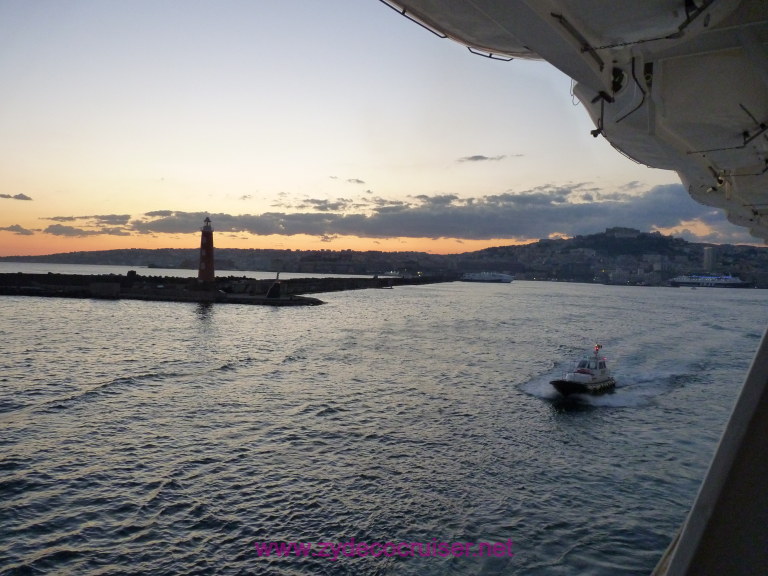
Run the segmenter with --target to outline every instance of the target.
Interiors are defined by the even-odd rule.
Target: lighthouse
[[[201,240],[199,264],[198,281],[204,283],[210,283],[214,282],[214,258],[213,231],[210,218],[206,217],[204,221],[204,225],[201,229]]]

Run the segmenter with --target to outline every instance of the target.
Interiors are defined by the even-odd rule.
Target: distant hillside
[[[245,249],[216,248],[216,254],[219,261],[251,259],[272,259],[289,258],[335,260],[344,257],[358,257],[379,258],[389,256],[399,258],[453,259],[514,257],[522,251],[537,247],[549,249],[555,247],[563,251],[581,248],[592,249],[607,256],[652,253],[668,255],[678,253],[690,246],[710,246],[710,244],[693,244],[681,239],[654,233],[644,233],[630,229],[623,235],[614,232],[621,229],[609,229],[605,232],[566,239],[544,239],[530,244],[493,247],[471,252],[448,255],[437,255],[420,252],[407,252],[307,250]],[[65,263],[73,264],[133,265],[137,266],[158,265],[165,267],[183,267],[196,268],[199,248],[175,249],[161,249],[122,249],[95,251],[84,251],[34,256],[14,256],[0,257],[3,261]]]
[[[198,255],[200,249],[115,249],[111,250],[83,251],[35,256],[16,256],[0,257],[1,261],[28,262],[37,262],[69,264],[116,265],[141,266],[151,265],[155,262],[167,262],[172,261],[176,263],[178,268],[183,261],[192,262]]]
[[[565,252],[577,249],[590,249],[604,256],[655,254],[670,256],[684,252],[692,246],[697,247],[711,246],[711,244],[702,244],[690,243],[684,240],[670,236],[665,236],[659,233],[643,233],[635,230],[614,228],[602,233],[575,237],[570,239],[545,239],[525,246],[551,250],[554,249]],[[472,253],[478,255],[511,256],[520,253],[522,246],[505,246],[485,249]]]
[[[736,274],[761,285],[768,285],[768,249],[763,247],[703,244],[692,243],[656,232],[647,233],[625,228],[609,228],[605,232],[566,239],[546,239],[524,245],[500,246],[462,254],[440,255],[416,252],[244,249],[216,248],[215,263],[217,270],[353,274],[367,275],[396,271],[407,275],[424,274],[457,274],[473,271],[495,271],[515,274],[518,278],[545,279],[569,281],[662,285],[674,275],[708,269]],[[183,249],[129,249],[62,253],[39,256],[22,256],[2,257],[2,261],[113,265],[132,267],[197,269],[199,248]]]

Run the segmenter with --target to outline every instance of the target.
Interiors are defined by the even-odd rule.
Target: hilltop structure
[[[213,231],[210,218],[206,217],[204,221],[204,225],[201,229],[201,239],[198,274],[198,281],[202,283],[213,283],[215,279],[214,258]]]

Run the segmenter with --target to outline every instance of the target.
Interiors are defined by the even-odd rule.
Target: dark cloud
[[[153,233],[182,233],[197,232],[203,224],[204,219],[209,216],[207,213],[194,213],[178,212],[166,210],[145,213],[141,219],[130,221],[130,227],[135,231],[142,234]]]
[[[90,216],[83,226],[70,226],[59,224],[48,227],[44,232],[64,236],[150,234],[184,234],[197,233],[206,217],[210,217],[215,231],[223,234],[280,235],[309,235],[327,239],[348,235],[372,238],[413,237],[475,239],[508,239],[531,240],[559,235],[568,236],[592,234],[614,226],[630,227],[646,231],[671,228],[684,229],[688,222],[702,222],[712,230],[706,237],[694,235],[692,226],[677,235],[691,241],[725,243],[757,243],[745,230],[727,222],[724,212],[694,202],[680,184],[659,186],[644,191],[633,184],[620,191],[603,191],[588,183],[577,183],[569,186],[541,186],[522,192],[509,191],[466,199],[453,194],[419,195],[404,201],[369,196],[356,199],[305,199],[299,211],[277,210],[256,215],[174,211],[166,210],[149,212],[131,221],[124,215]],[[51,220],[66,222],[73,217],[56,217]],[[636,188],[634,193],[627,192],[627,188]]]
[[[421,195],[416,196],[417,199],[421,201],[423,206],[431,206],[433,207],[448,206],[459,200],[459,196],[450,194],[452,195],[437,195],[433,196]]]
[[[130,220],[130,215],[125,214],[121,215],[113,214],[108,215],[66,216],[56,216],[41,219],[62,223],[63,222],[78,223],[79,227],[61,226],[60,227],[52,226],[48,227],[45,231],[52,234],[67,236],[83,236],[96,234],[117,235],[130,235],[130,230],[124,228]]]
[[[409,208],[410,204],[403,201],[386,199],[379,197],[370,198],[370,205],[375,212],[398,212]]]
[[[34,231],[30,230],[24,228],[19,225],[13,225],[6,227],[0,227],[0,231],[11,232],[18,235],[26,235],[24,236],[34,235]]]
[[[44,229],[43,232],[51,235],[71,237],[81,237],[101,234],[98,231],[73,227],[59,224],[54,224]]]
[[[344,180],[348,183],[355,184],[365,184],[365,181],[358,178],[348,178]],[[338,180],[340,178],[337,176],[329,176],[329,178],[334,180]]]
[[[123,236],[131,236],[133,232],[123,227],[105,227],[100,229],[97,233],[102,235]]]
[[[409,206],[404,203],[400,204],[396,204],[388,205],[381,206],[375,209],[375,213],[380,214],[400,213],[408,210]]]
[[[346,210],[352,202],[351,200],[341,198],[334,201],[332,201],[325,199],[307,199],[297,206],[300,208],[312,208],[318,211],[326,212],[331,211],[337,212]]]
[[[239,199],[244,201],[246,200],[250,200],[252,197],[252,195],[243,195],[239,197]]]
[[[69,216],[54,216],[56,217],[40,218],[44,220],[49,220],[59,222],[71,222],[76,221],[80,219],[79,217]]]
[[[480,155],[474,155],[472,156],[463,157],[456,160],[459,162],[471,162],[494,161],[498,161],[504,159],[507,155],[490,156]]]
[[[24,194],[20,193],[15,195],[4,194],[0,194],[0,198],[7,199],[12,199],[19,200],[30,201],[33,199],[32,198]]]
[[[495,207],[501,209],[512,209],[519,210],[529,208],[535,206],[552,206],[558,204],[565,203],[572,194],[572,190],[561,188],[554,188],[546,192],[533,191],[522,194],[509,192],[497,195],[492,195],[478,199],[479,205],[483,205]]]
[[[127,224],[130,220],[130,215],[117,215],[114,214],[110,215],[98,215],[90,216],[89,218],[96,221],[100,224],[109,225],[109,224],[113,225],[122,226]]]

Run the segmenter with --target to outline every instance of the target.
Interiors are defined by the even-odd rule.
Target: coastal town
[[[612,227],[600,233],[565,239],[544,239],[528,244],[496,247],[474,252],[444,255],[415,252],[238,249],[216,248],[216,275],[236,275],[237,271],[254,270],[314,274],[385,275],[406,277],[433,276],[457,278],[468,272],[492,271],[513,274],[517,280],[538,280],[632,285],[667,286],[675,276],[698,273],[731,274],[756,287],[768,287],[768,248],[748,245],[723,245],[692,243],[656,232],[648,233],[629,228]],[[139,249],[65,253],[42,256],[16,256],[0,258],[4,261],[115,265],[155,269],[198,268],[199,249]]]

